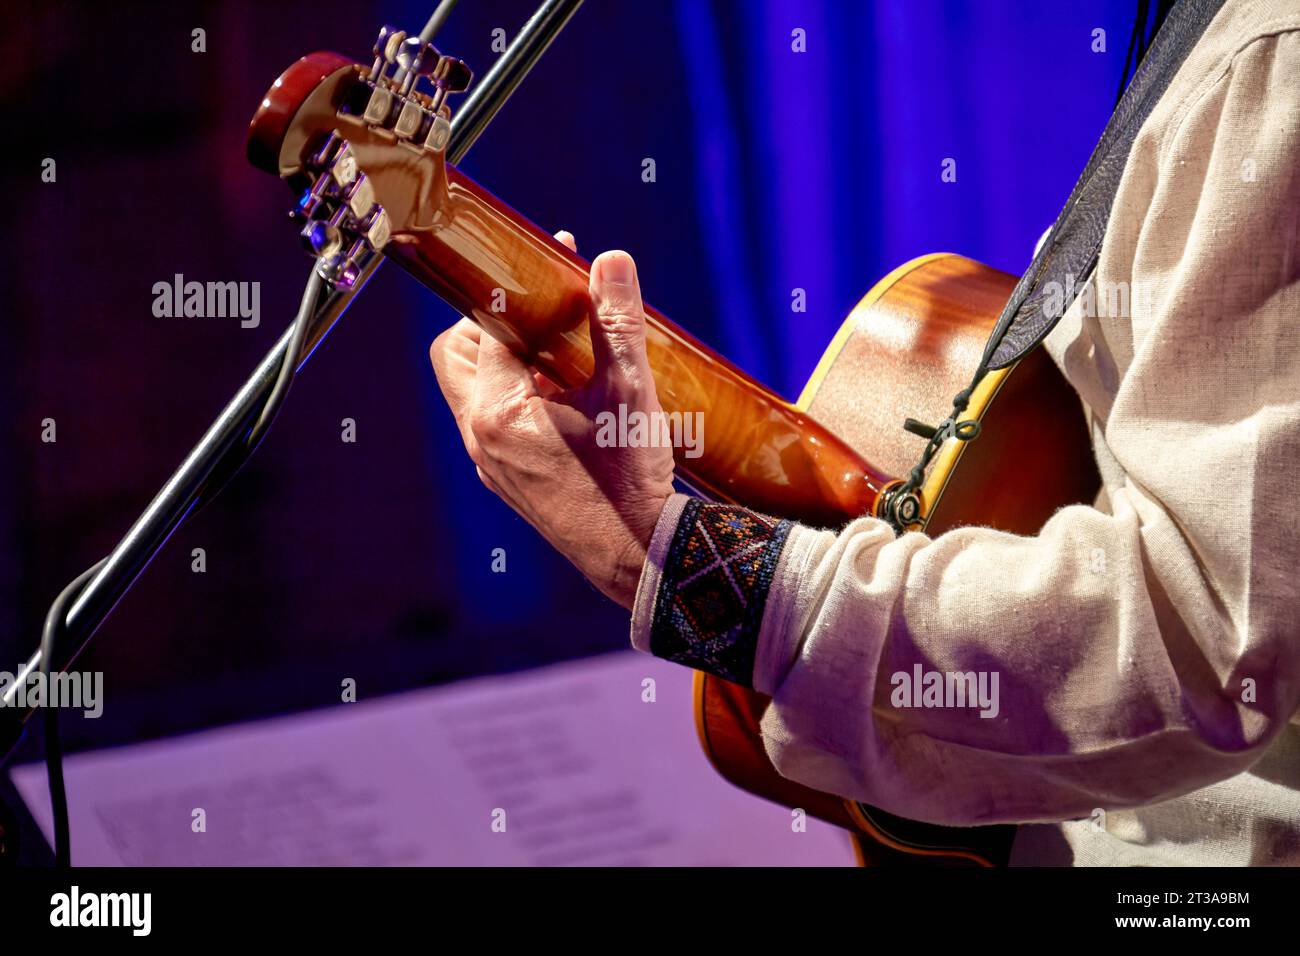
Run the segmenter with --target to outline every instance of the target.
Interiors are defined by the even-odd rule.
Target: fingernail
[[[600,277],[603,284],[630,286],[634,284],[635,278],[635,266],[631,257],[626,253],[620,251],[605,254],[600,260]]]

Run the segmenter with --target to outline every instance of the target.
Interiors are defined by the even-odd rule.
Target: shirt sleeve
[[[978,528],[896,537],[885,523],[865,517],[837,532],[808,528],[728,506],[674,497],[657,527],[633,612],[633,645],[749,685],[773,698],[761,723],[767,753],[785,777],[914,819],[950,825],[1066,820],[1165,801],[1239,773],[1257,759],[1300,705],[1300,644],[1295,563],[1300,493],[1300,257],[1295,246],[1300,195],[1300,131],[1294,78],[1300,74],[1300,34],[1260,38],[1235,57],[1226,73],[1180,105],[1170,136],[1135,142],[1096,276],[1131,288],[1131,313],[1110,315],[1101,294],[1090,316],[1077,303],[1057,333],[1068,337],[1060,362],[1089,408],[1108,508],[1064,507],[1032,538]]]

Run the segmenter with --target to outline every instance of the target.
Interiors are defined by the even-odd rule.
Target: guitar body
[[[381,66],[368,68],[335,53],[304,56],[275,82],[249,126],[249,156],[254,164],[285,179],[300,199],[294,211],[306,241],[330,276],[345,276],[355,250],[366,246],[382,253],[561,387],[578,386],[591,375],[589,264],[445,160],[446,90],[398,84]],[[647,353],[665,412],[708,416],[710,441],[699,458],[677,457],[678,474],[707,496],[822,527],[839,527],[860,516],[883,514],[891,493],[917,461],[925,442],[901,428],[905,418],[942,419],[978,364],[983,345],[1014,284],[1012,277],[956,255],[918,258],[892,273],[861,301],[834,340],[798,403],[786,402],[647,304]],[[989,373],[974,392],[963,418],[980,420],[982,434],[972,442],[949,439],[937,452],[918,497],[914,529],[935,533],[973,523],[1032,535],[1060,505],[1093,500],[1098,483],[1080,403],[1046,355],[1039,350],[1007,370]],[[698,727],[706,750],[723,777],[748,790],[848,828],[859,836],[865,862],[915,861],[990,864],[1005,860],[1010,827],[953,829],[904,820],[783,779],[767,759],[758,727],[767,700],[741,687],[702,674],[697,682]],[[433,77],[456,75],[455,65],[439,59]]]
[[[890,474],[905,474],[916,462],[925,442],[900,427],[906,417],[941,417],[951,406],[951,398],[968,384],[993,326],[1014,285],[1016,278],[959,256],[939,254],[920,258],[901,266],[875,286],[854,309],[827,350],[796,405]],[[1041,348],[1007,371],[991,373],[974,395],[964,418],[981,421],[980,438],[968,443],[949,440],[936,457],[921,495],[924,531],[932,535],[961,525],[985,525],[1016,533],[1034,534],[1060,506],[1093,500],[1099,483],[1079,400]],[[860,833],[862,855],[867,863],[932,862],[981,865],[1005,863],[1013,827],[950,828],[918,823],[806,788],[778,775],[762,746],[759,723],[769,699],[749,689],[697,671],[695,686],[696,723],[702,745],[719,773],[739,787]]]

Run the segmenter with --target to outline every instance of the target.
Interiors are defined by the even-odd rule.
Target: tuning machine
[[[376,59],[365,79],[371,91],[361,117],[367,124],[389,130],[401,140],[438,152],[445,150],[450,138],[449,112],[446,108],[446,97],[465,91],[474,76],[464,61],[443,55],[431,44],[390,26],[381,29],[373,47]],[[397,67],[389,74],[389,66]]]
[[[383,248],[390,238],[391,226],[386,212],[376,200],[373,186],[358,165],[349,143],[333,132],[308,163],[308,171],[314,178],[310,187],[303,194],[290,216],[302,223],[299,235],[306,251],[318,260],[317,270],[324,279],[339,287],[350,287],[359,275],[366,259]]]
[[[389,25],[384,25],[380,30],[377,38],[372,48],[375,58],[369,73],[370,80],[378,85],[383,83],[388,66],[396,62],[399,51],[407,39],[407,33]]]

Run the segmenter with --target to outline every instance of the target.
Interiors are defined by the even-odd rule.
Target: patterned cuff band
[[[760,626],[773,574],[792,523],[772,518],[739,507],[690,499],[683,506],[657,582],[650,634],[650,649],[655,655],[690,666],[751,687]]]

